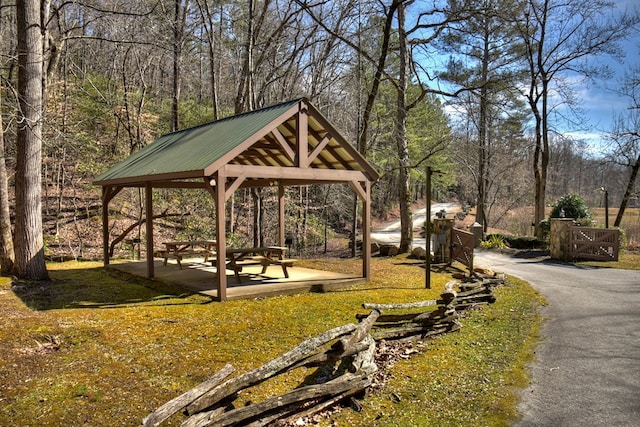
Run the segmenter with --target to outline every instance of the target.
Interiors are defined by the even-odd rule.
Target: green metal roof
[[[168,134],[163,136],[95,178],[94,184],[105,186],[138,186],[148,183],[177,186],[186,185],[184,181],[210,178],[214,172],[226,165],[249,168],[254,167],[255,174],[244,178],[255,180],[273,175],[274,171],[282,179],[313,182],[323,180],[346,182],[358,177],[350,172],[363,173],[369,181],[376,181],[380,176],[327,119],[304,98],[300,98],[273,106],[219,120],[214,122]],[[335,170],[349,172],[328,173]],[[306,150],[307,155],[303,154],[299,150]],[[298,126],[305,126],[304,132]],[[270,171],[264,167],[274,167]]]
[[[202,171],[223,157],[297,104],[302,100],[297,99],[288,102],[223,119],[196,127],[182,130],[162,136],[129,157],[95,178],[94,183],[98,184],[110,181],[130,180],[139,177],[141,181],[146,181],[155,176],[161,176],[181,173],[183,177],[188,177],[189,173],[193,172],[192,176],[202,176]]]

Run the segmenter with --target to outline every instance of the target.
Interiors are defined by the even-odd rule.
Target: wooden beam
[[[154,252],[153,229],[153,188],[150,182],[145,185],[146,231],[147,273],[148,278],[154,278]]]
[[[205,189],[209,192],[215,203],[216,197],[216,191],[217,183],[215,183],[215,179],[210,178],[205,176],[204,181],[205,185]],[[212,185],[212,181],[214,182]]]
[[[371,185],[370,181],[366,180],[362,182],[351,182],[349,183],[351,187],[362,201],[363,206],[362,211],[362,216],[361,220],[362,224],[362,269],[362,277],[370,281],[371,271],[371,243],[370,232],[371,216],[370,212],[371,204],[370,190]]]
[[[379,178],[379,174],[364,158],[357,150],[355,147],[348,143],[346,139],[338,132],[320,112],[310,106],[306,107],[313,110],[313,118],[328,132],[334,135],[334,139],[339,143],[341,148],[345,149],[350,156],[355,159],[364,170],[369,181],[377,181]]]
[[[308,135],[310,135],[317,140],[321,142],[322,138],[318,132],[313,130],[311,127],[308,127]],[[317,159],[324,165],[328,168],[333,170],[332,164],[327,161],[321,156],[316,155],[315,159]],[[288,123],[284,123],[283,126],[290,132],[295,135],[296,133],[296,129]],[[307,167],[310,167],[312,162],[313,158],[309,157]],[[335,162],[335,164],[340,164],[339,162]],[[331,153],[336,157],[334,153]],[[323,151],[319,151],[321,152],[317,154],[319,154]],[[330,147],[325,147],[328,148]],[[346,168],[349,169],[351,168]]]
[[[225,165],[227,165],[243,152],[278,127],[283,122],[284,118],[291,117],[299,111],[300,107],[299,103],[298,103],[282,114],[271,122],[255,133],[249,138],[235,148],[231,150],[225,155],[204,170],[204,175],[210,176],[214,174],[214,172],[218,170]]]
[[[246,179],[246,176],[240,176],[235,178],[233,182],[226,188],[225,193],[225,203],[233,194],[243,183]]]
[[[364,200],[366,197],[366,189],[363,189],[361,185],[361,182],[353,181],[348,183],[350,184],[350,185],[360,199]],[[364,180],[362,183],[367,183],[368,181]]]
[[[124,188],[122,187],[102,186],[102,217],[103,251],[103,264],[105,267],[109,265],[110,261],[109,244],[109,202]]]
[[[202,182],[190,181],[162,181],[153,183],[153,188],[171,188],[192,189],[201,189],[205,188],[207,184]]]
[[[295,163],[298,167],[307,169],[309,165],[308,140],[308,110],[306,109],[299,111],[297,118],[297,160]]]
[[[330,141],[331,139],[331,135],[327,134],[318,144],[313,150],[311,154],[309,156],[309,164],[316,158],[317,158],[320,153],[327,145]]]
[[[272,134],[275,138],[280,146],[291,161],[294,162],[295,160],[296,154],[280,131],[277,128],[272,131]]]
[[[354,168],[350,159],[345,159],[336,152],[334,148],[330,145],[328,145],[325,150],[325,153],[331,154],[337,162],[330,162],[331,166],[337,163],[342,165],[345,169],[349,170],[353,170]],[[357,162],[352,162],[356,163],[357,166]]]
[[[344,182],[359,181],[363,181],[367,180],[366,176],[360,171],[341,170],[306,168],[259,166],[249,166],[228,164],[224,167],[226,175],[230,177],[246,176],[248,178],[257,178],[279,180],[296,180],[319,181]]]
[[[130,177],[101,181],[94,181],[93,185],[110,186],[137,187],[145,187],[148,182],[160,182],[164,181],[167,182],[184,179],[196,179],[201,178],[204,174],[202,169],[197,170],[167,173],[154,175],[149,175],[134,177]]]
[[[103,264],[105,267],[109,265],[110,258],[109,253],[109,234],[108,229],[109,211],[108,207],[110,199],[109,195],[111,191],[111,186],[103,186],[102,189],[102,234],[103,240]]]

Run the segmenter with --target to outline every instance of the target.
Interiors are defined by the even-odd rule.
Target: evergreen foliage
[[[579,195],[574,193],[570,193],[557,200],[554,205],[549,218],[572,218],[585,225],[591,222],[592,215],[588,207],[583,198]]]

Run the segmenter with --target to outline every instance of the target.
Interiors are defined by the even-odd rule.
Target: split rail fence
[[[390,342],[415,341],[460,329],[459,312],[479,304],[495,302],[493,289],[504,282],[504,276],[486,277],[477,277],[448,282],[439,299],[406,304],[362,304],[370,313],[357,314],[358,324],[347,324],[330,330],[304,341],[292,349],[262,366],[245,373],[229,378],[234,369],[230,363],[201,384],[166,403],[148,415],[143,421],[143,427],[157,426],[181,410],[188,416],[181,427],[222,426],[241,426],[292,425],[297,421],[313,415],[346,400],[355,406],[359,405],[355,397],[363,394],[374,382],[379,369],[376,358],[378,347]],[[332,375],[318,376],[319,384],[304,384],[286,393],[268,398],[264,401],[235,408],[233,402],[241,392],[265,381],[300,367],[318,367]],[[402,314],[386,313],[394,310],[402,310]]]

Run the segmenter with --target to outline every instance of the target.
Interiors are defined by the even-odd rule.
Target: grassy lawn
[[[360,307],[363,302],[411,302],[437,298],[451,276],[446,272],[432,274],[432,290],[424,289],[424,270],[413,261],[402,257],[372,260],[373,282],[337,292],[218,303],[205,297],[152,281],[101,268],[100,263],[66,263],[49,265],[52,281],[46,284],[19,284],[13,291],[8,280],[0,282],[0,425],[41,426],[103,426],[138,425],[151,410],[208,378],[228,362],[241,374],[289,350],[306,338],[355,320],[355,313],[367,313]],[[368,393],[360,413],[346,408],[323,422],[327,425],[452,425],[506,425],[516,415],[517,389],[526,385],[526,365],[532,358],[540,320],[537,309],[544,301],[525,283],[513,281],[496,290],[497,303],[472,311],[462,321],[462,330],[421,344],[417,353],[391,367],[385,387]],[[295,387],[311,373],[300,369],[269,382],[239,397],[240,402],[257,401]],[[333,269],[352,269],[360,260],[319,260],[300,263],[317,268],[330,262]],[[166,425],[179,425],[185,417],[176,414]]]
[[[598,261],[581,261],[576,264],[580,265],[584,265],[605,268],[613,268],[633,270],[640,270],[640,253],[635,252],[633,253],[624,251],[619,254],[619,258],[617,262],[613,262],[607,261],[608,262]]]

